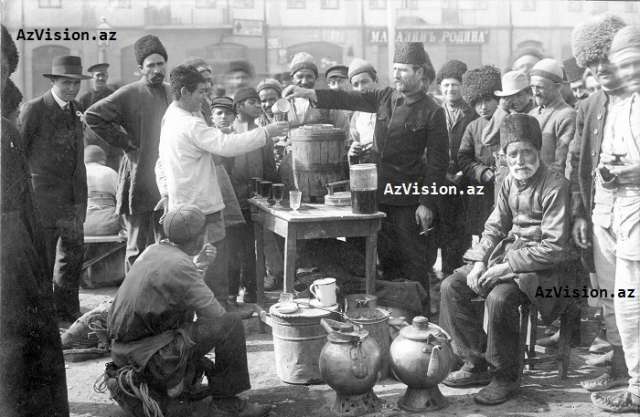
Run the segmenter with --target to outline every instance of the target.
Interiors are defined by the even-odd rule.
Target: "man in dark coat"
[[[592,212],[596,206],[594,202],[594,196],[598,187],[602,196],[609,194],[598,185],[595,168],[600,164],[603,142],[611,140],[612,112],[615,106],[626,99],[628,95],[617,75],[615,66],[609,62],[607,56],[614,34],[626,25],[619,17],[611,15],[606,15],[593,18],[575,27],[572,36],[572,47],[578,65],[589,68],[602,86],[600,90],[578,104],[576,129],[569,160],[571,177],[573,233],[575,243],[584,251],[585,263],[595,273],[592,277],[592,287],[614,292],[615,260],[605,255],[608,245],[605,240],[607,227],[601,227],[603,216],[597,216],[595,225],[592,220]],[[603,316],[606,333],[606,340],[610,350],[607,354],[611,364],[605,373],[594,379],[583,381],[582,386],[589,391],[599,391],[626,385],[628,379],[620,335],[616,324],[613,298],[603,297],[597,301],[603,310]],[[605,207],[601,198],[597,208]]]
[[[381,266],[387,279],[405,278],[422,284],[428,292],[429,287],[423,234],[430,230],[437,201],[437,195],[421,195],[422,185],[442,184],[449,161],[446,121],[443,109],[431,98],[425,94],[423,83],[424,64],[429,60],[422,43],[403,43],[396,46],[393,67],[395,89],[390,87],[360,92],[350,91],[313,90],[295,86],[288,87],[284,92],[285,96],[305,97],[314,102],[316,107],[352,110],[377,113],[373,145],[370,154],[378,169],[378,195],[379,209],[386,213],[379,236],[378,250]],[[363,149],[353,144],[349,156],[360,157]],[[421,159],[426,149],[427,159],[426,167]],[[429,314],[430,310],[427,302],[422,308]],[[403,186],[411,188],[408,192],[402,190]],[[414,186],[418,188],[418,193],[412,192]]]
[[[134,48],[139,71],[142,75],[141,79],[124,86],[109,96],[97,102],[88,109],[85,115],[86,124],[90,130],[106,142],[123,150],[125,154],[119,170],[119,180],[116,211],[124,216],[128,237],[125,266],[127,271],[144,248],[158,240],[161,233],[159,222],[160,212],[153,209],[161,198],[156,184],[154,168],[158,157],[158,148],[162,118],[171,100],[170,88],[164,81],[166,70],[167,53],[159,39],[152,35],[147,35],[135,41]]]
[[[48,263],[53,279],[56,313],[59,320],[73,322],[80,315],[78,289],[83,257],[83,223],[86,215],[87,193],[86,171],[84,163],[82,123],[81,119],[82,109],[79,103],[74,100],[80,88],[80,81],[91,77],[82,74],[81,58],[72,56],[64,56],[53,59],[52,72],[43,75],[51,79],[52,87],[50,91],[26,103],[20,117],[21,134],[32,177],[36,205],[40,219],[44,227],[44,238]]]
[[[457,60],[452,60],[445,63],[436,76],[436,82],[440,87],[444,98],[442,106],[445,112],[449,142],[449,164],[446,177],[446,186],[465,186],[464,176],[458,164],[458,152],[463,134],[468,124],[477,118],[475,111],[463,98],[464,92],[461,85],[463,77],[467,70],[467,64]],[[457,195],[440,196],[436,218],[436,233],[442,255],[442,272],[446,277],[463,264],[462,256],[471,244],[471,236],[465,229],[466,195]]]
[[[109,76],[108,71],[109,63],[100,63],[91,66],[87,70],[92,76],[92,86],[90,90],[80,95],[78,101],[85,110],[98,101],[106,97],[116,90],[112,87],[108,86],[107,83]],[[121,149],[110,145],[98,137],[87,129],[85,132],[85,146],[90,145],[96,145],[101,147],[107,155],[106,165],[111,168],[117,171],[123,153]]]
[[[475,395],[474,399],[481,404],[492,405],[504,402],[519,389],[521,375],[519,349],[519,306],[530,301],[537,305],[544,321],[548,322],[557,316],[565,305],[560,297],[540,297],[539,291],[571,284],[563,267],[564,261],[569,258],[569,186],[566,178],[542,164],[540,153],[542,137],[539,125],[531,115],[513,114],[505,118],[500,133],[510,173],[502,185],[494,210],[488,219],[479,243],[465,254],[468,265],[459,269],[442,283],[440,324],[452,335],[454,351],[464,359],[465,363],[461,369],[450,374],[442,383],[454,387],[490,384]],[[470,300],[478,295],[484,296],[488,315],[487,333],[483,332],[482,317],[477,315]],[[489,373],[489,365],[494,372]]]
[[[472,235],[481,235],[484,228],[484,224],[493,209],[494,201],[495,165],[494,153],[498,151],[499,145],[485,145],[482,141],[482,132],[489,123],[498,106],[498,99],[495,93],[501,89],[500,71],[492,66],[483,66],[483,67],[469,71],[463,76],[463,96],[466,102],[474,108],[479,117],[470,123],[466,128],[460,144],[457,160],[466,182],[475,186],[482,185],[484,189],[483,195],[467,195],[465,215],[466,225],[466,233]]]
[[[29,170],[20,134],[13,123],[2,116],[1,130],[1,213],[0,310],[0,414],[4,417],[42,416],[55,417],[65,417],[69,416],[65,369],[52,299],[51,277],[47,266],[41,225],[36,216]],[[2,53],[1,83],[0,91],[4,92],[8,76],[15,71],[18,61],[17,49],[7,29],[2,25],[1,45]],[[5,98],[3,93],[2,101],[4,106]]]

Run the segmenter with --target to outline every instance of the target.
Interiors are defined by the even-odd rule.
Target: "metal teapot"
[[[451,345],[451,337],[441,327],[429,322],[427,318],[422,316],[416,316],[410,325],[405,324],[391,345],[390,350],[392,371],[408,387],[404,395],[398,402],[400,408],[413,412],[419,412],[440,409],[447,405],[445,398],[439,390],[438,385],[448,374],[454,361],[454,355]]]
[[[381,408],[381,401],[375,396],[372,389],[376,382],[381,368],[382,360],[380,350],[375,340],[369,336],[368,332],[352,325],[328,319],[322,319],[321,324],[328,333],[327,342],[320,353],[319,364],[321,376],[328,385],[336,391],[336,400],[333,407],[335,413],[342,416],[357,416],[377,411]]]

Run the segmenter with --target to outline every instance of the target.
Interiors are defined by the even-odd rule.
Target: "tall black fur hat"
[[[468,71],[462,76],[462,92],[463,98],[469,105],[473,106],[476,101],[485,97],[495,97],[494,91],[501,90],[501,76],[500,72],[496,67],[488,65]]]
[[[161,42],[159,38],[153,35],[145,35],[136,41],[134,45],[134,49],[136,60],[138,65],[142,65],[144,59],[150,55],[154,54],[158,54],[164,57],[165,61],[169,59],[165,48]]]
[[[578,66],[583,68],[604,59],[608,59],[608,55],[614,35],[622,28],[627,25],[622,19],[612,14],[606,14],[595,16],[583,23],[576,26],[572,32],[572,51]]]
[[[394,63],[398,63],[414,65],[424,65],[427,61],[427,55],[422,43],[418,42],[406,42],[402,43],[397,43],[395,48],[393,60]]]
[[[1,38],[0,42],[3,56],[8,60],[9,68],[9,76],[15,71],[19,61],[19,55],[16,46],[12,37],[5,26],[1,24]]]
[[[467,66],[464,62],[457,60],[450,60],[443,65],[438,72],[436,76],[436,84],[440,84],[444,79],[451,78],[456,79],[461,83],[463,75],[467,70]]]
[[[542,136],[539,123],[535,117],[521,113],[513,113],[505,117],[500,127],[500,140],[503,152],[506,151],[507,146],[511,143],[520,142],[530,142],[537,150],[541,150],[542,140]]]

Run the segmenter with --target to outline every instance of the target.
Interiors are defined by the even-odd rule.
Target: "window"
[[[385,0],[369,0],[369,8],[372,9],[386,9],[387,7],[387,1]]]
[[[569,1],[568,4],[568,11],[571,12],[581,12],[582,10],[582,5],[583,7],[582,1]]]
[[[418,9],[418,0],[402,0],[401,7],[403,9],[410,9],[414,10]]]
[[[625,7],[624,11],[628,13],[633,13],[637,12],[637,4],[634,2],[625,2]]]
[[[321,0],[320,4],[320,8],[323,9],[338,9],[339,7],[339,0]]]
[[[287,8],[290,9],[302,9],[306,8],[306,1],[304,0],[287,0]]]
[[[488,10],[488,1],[484,0],[459,0],[457,6],[451,4],[454,2],[445,2],[450,3],[444,6],[446,7],[451,8],[457,8],[461,10]]]
[[[526,11],[535,11],[536,9],[536,1],[534,0],[523,0],[521,10]]]
[[[110,7],[121,8],[131,8],[131,0],[109,0],[109,5]]]
[[[231,6],[234,8],[243,9],[253,9],[255,6],[254,0],[232,0]]]
[[[61,2],[63,0],[39,0],[38,3],[38,7],[41,8],[60,8],[62,7]]]
[[[212,9],[216,7],[216,1],[214,0],[195,0],[195,7],[198,8],[208,9]]]

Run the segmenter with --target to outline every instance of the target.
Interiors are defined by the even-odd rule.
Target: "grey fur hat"
[[[600,60],[607,59],[614,35],[627,24],[620,17],[610,14],[602,14],[594,17],[583,23],[576,26],[572,32],[572,53],[576,59],[577,65],[583,68]]]
[[[462,82],[463,74],[468,70],[467,66],[464,62],[457,60],[450,60],[443,65],[438,72],[436,76],[436,84],[440,84],[444,79],[451,78],[457,79],[458,81]]]

